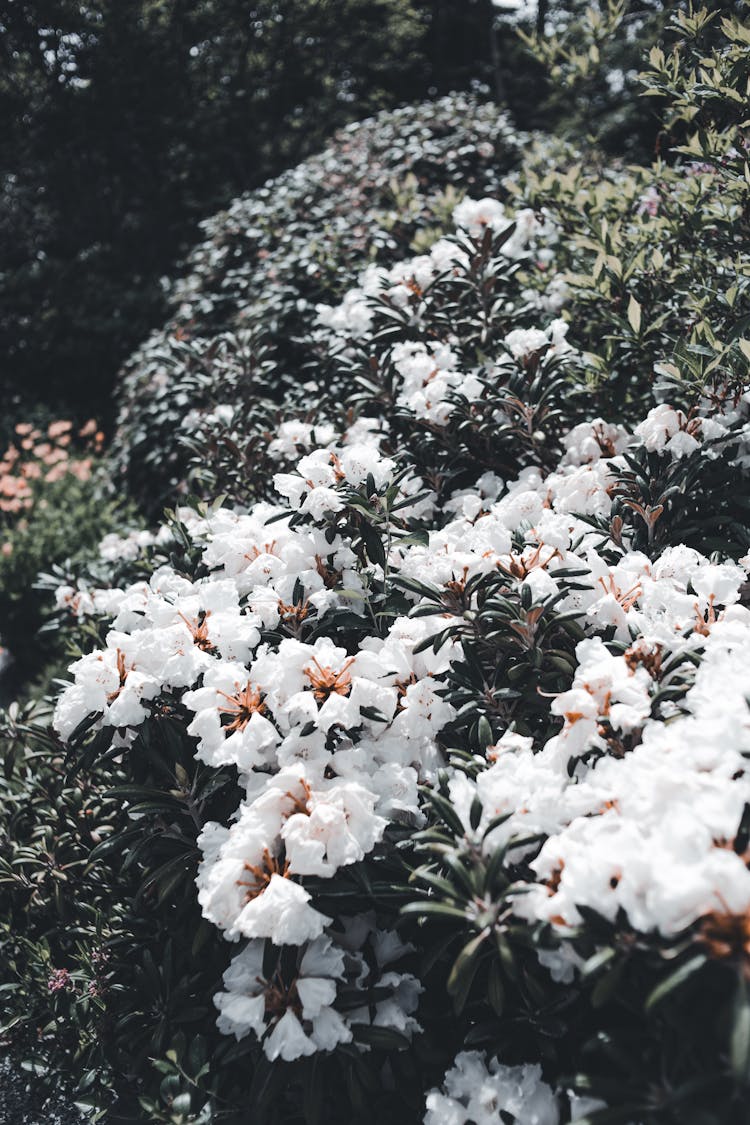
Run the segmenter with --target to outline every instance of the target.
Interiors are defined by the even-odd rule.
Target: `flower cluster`
[[[724,912],[744,916],[750,906],[750,879],[744,857],[733,850],[750,792],[744,765],[750,721],[740,667],[750,639],[750,619],[745,608],[735,607],[712,626],[695,681],[676,709],[673,702],[664,716],[654,716],[654,697],[675,659],[675,650],[641,637],[620,656],[610,655],[597,637],[577,646],[578,668],[574,688],[556,698],[551,708],[565,719],[564,729],[535,754],[529,740],[499,741],[488,756],[494,761],[471,782],[462,774],[451,782],[451,795],[470,836],[476,832],[489,856],[499,846],[542,832],[546,841],[531,863],[534,881],[518,887],[514,910],[526,919],[548,921],[561,938],[574,937],[585,909],[644,934],[676,935],[706,916]],[[471,829],[469,812],[475,797],[482,803],[482,819]],[[483,832],[498,816],[504,816],[502,826]],[[718,712],[715,693],[721,681],[722,707]]]
[[[361,427],[302,456],[293,473],[278,473],[274,485],[291,507],[261,503],[245,513],[223,509],[191,520],[190,537],[200,547],[199,575],[191,580],[165,564],[129,588],[92,591],[75,609],[112,617],[105,647],[81,657],[57,705],[56,726],[67,738],[94,716],[96,728],[114,728],[124,749],[165,700],[178,693],[196,758],[213,769],[234,768],[245,793],[228,824],[210,821],[202,828],[197,886],[201,912],[231,940],[251,940],[227,972],[219,1003],[221,1029],[261,1035],[268,1058],[291,1058],[350,1041],[352,1019],[333,1006],[346,975],[334,917],[316,904],[341,869],[361,863],[381,845],[391,826],[425,824],[417,785],[436,786],[459,710],[452,697],[471,619],[481,612],[483,584],[493,583],[528,611],[516,633],[528,646],[546,606],[587,634],[570,653],[571,680],[547,705],[552,736],[540,743],[507,727],[470,771],[454,768],[447,789],[469,840],[489,859],[499,847],[529,864],[527,881],[512,888],[513,913],[530,924],[547,923],[565,942],[578,931],[584,908],[645,934],[675,935],[708,916],[750,910],[750,881],[744,859],[731,848],[750,797],[739,736],[749,723],[740,673],[750,642],[750,613],[738,603],[747,572],[734,562],[717,563],[679,544],[653,558],[603,538],[585,518],[612,514],[612,481],[644,436],[595,420],[566,434],[560,467],[546,475],[531,467],[507,483],[488,475],[447,499],[428,533],[415,540],[390,522],[369,534],[385,535],[381,556],[364,554],[352,523],[365,497],[385,497],[414,521],[434,507],[409,502],[418,487]],[[377,634],[368,616],[386,582],[403,585],[414,608]],[[400,1028],[411,1015],[418,990],[399,1006],[407,975],[382,974],[378,987],[395,989],[389,1008]],[[264,940],[299,950],[292,968],[261,974]],[[715,684],[722,677],[722,721],[735,749],[716,739]],[[576,956],[560,969],[548,943],[540,962],[569,978]],[[692,687],[684,663],[703,658]],[[104,555],[121,546],[107,540]]]
[[[424,1125],[465,1125],[469,1122],[486,1125],[497,1121],[500,1114],[506,1119],[518,1125],[558,1125],[560,1117],[553,1090],[541,1079],[541,1066],[510,1067],[499,1065],[495,1059],[488,1066],[478,1051],[468,1051],[457,1055],[454,1066],[445,1075],[444,1090],[432,1090],[427,1095]]]
[[[92,419],[76,432],[70,421],[58,420],[49,423],[43,430],[28,423],[18,423],[15,428],[15,437],[0,460],[0,512],[10,519],[27,511],[33,506],[36,493],[41,485],[59,481],[69,473],[82,482],[88,480],[92,470],[92,453],[100,452],[104,438]],[[88,455],[83,455],[72,446],[74,439],[83,440],[90,448]]]
[[[494,1059],[488,1062],[479,1051],[464,1051],[457,1056],[454,1064],[446,1074],[442,1088],[428,1091],[423,1125],[494,1125],[500,1119],[518,1125],[557,1125],[562,1119],[562,1112],[566,1106],[572,1122],[589,1118],[588,1114],[608,1108],[604,1102],[594,1098],[578,1096],[568,1091],[554,1091],[542,1078],[540,1065],[504,1066]]]
[[[193,1043],[170,1048],[163,1074],[203,1091],[205,1108],[251,1105],[280,1120],[331,1119],[452,1125],[617,1120],[648,1125],[723,1119],[747,1098],[750,1003],[750,715],[744,671],[750,652],[750,527],[741,487],[748,465],[748,373],[734,325],[721,364],[706,328],[685,339],[660,335],[646,302],[622,287],[634,270],[650,285],[663,267],[641,247],[626,269],[614,241],[662,219],[632,198],[623,224],[593,224],[574,246],[571,215],[553,191],[512,208],[489,176],[426,205],[406,237],[344,262],[335,284],[290,285],[304,322],[293,342],[306,383],[279,390],[277,407],[246,393],[275,374],[260,337],[240,334],[232,295],[265,261],[268,196],[242,201],[196,254],[196,281],[177,287],[184,305],[171,360],[194,362],[200,401],[181,399],[196,455],[204,449],[229,500],[180,506],[161,530],[106,539],[97,571],[58,591],[81,650],[55,708],[55,729],[79,767],[115,770],[124,826],[97,845],[97,856],[124,853],[141,883],[117,934],[149,932],[150,947],[191,953],[161,977],[144,956],[143,977]],[[584,321],[603,276],[610,288],[594,307],[612,379]],[[599,239],[605,243],[587,281],[568,268]],[[147,362],[135,382],[148,397],[170,380]],[[260,250],[232,279],[243,238]],[[253,331],[279,306],[248,308]],[[144,1026],[142,1002],[122,1024]],[[123,967],[111,1003],[129,989]],[[724,295],[726,323],[740,293]]]

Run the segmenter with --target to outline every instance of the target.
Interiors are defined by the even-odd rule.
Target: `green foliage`
[[[572,151],[549,151],[543,142],[526,165],[522,179],[510,186],[527,200],[550,207],[563,229],[571,298],[572,340],[588,355],[593,398],[624,413],[647,401],[653,387],[689,409],[705,394],[738,393],[747,381],[750,347],[745,338],[750,324],[750,269],[742,249],[750,236],[750,173],[744,140],[750,52],[746,28],[740,18],[722,18],[717,42],[711,41],[720,13],[700,8],[693,18],[677,11],[670,25],[671,54],[656,46],[650,54],[651,67],[641,76],[642,90],[654,102],[664,102],[664,154],[650,166],[602,166],[601,158],[583,161]]]
[[[200,488],[239,495],[243,488],[260,488],[268,477],[262,466],[251,472],[255,430],[272,431],[279,404],[286,395],[285,413],[309,410],[310,390],[303,385],[319,360],[311,334],[317,302],[334,301],[367,264],[389,265],[418,247],[420,238],[441,232],[458,192],[482,194],[497,191],[501,175],[519,162],[524,139],[495,106],[461,95],[383,114],[342,131],[323,152],[239,200],[204,223],[205,240],[195,248],[169,296],[173,317],[130,357],[121,375],[118,425],[113,452],[116,475],[145,509],[154,514],[184,486],[189,456],[197,441],[209,451],[200,457]],[[236,416],[251,445],[217,425],[216,406]],[[204,418],[214,437],[201,441]]]
[[[98,1069],[102,1042],[106,1040],[105,998],[111,976],[108,943],[117,932],[127,877],[120,877],[116,866],[91,863],[92,850],[122,821],[122,810],[105,795],[101,779],[95,771],[69,777],[63,749],[49,731],[49,713],[43,704],[13,705],[3,714],[0,735],[3,769],[0,785],[0,940],[3,950],[1,985],[4,1001],[3,1038],[10,1037],[41,1077],[46,1073],[50,1054],[79,1079],[79,1093],[97,1102],[107,1081]]]
[[[521,19],[516,29],[508,28],[501,12],[498,20],[502,44],[506,44],[515,29],[532,72],[537,110],[533,124],[581,143],[585,139],[616,155],[642,160],[651,156],[658,129],[657,119],[637,104],[637,76],[645,52],[661,35],[671,12],[684,6],[681,0],[539,0],[534,21]],[[512,89],[508,92],[513,105]]]
[[[2,247],[0,342],[5,356],[3,394],[27,405],[38,398],[69,413],[93,412],[106,421],[117,366],[163,315],[160,279],[192,240],[198,219],[316,150],[337,127],[385,107],[468,84],[486,53],[487,6],[474,0],[457,11],[434,0],[256,0],[188,0],[176,3],[153,0],[36,0],[4,6],[0,21],[0,111],[6,125],[0,145],[0,243]]]
[[[0,637],[10,659],[2,683],[3,698],[12,698],[12,691],[24,690],[46,668],[49,673],[64,654],[64,643],[55,632],[39,633],[52,607],[52,598],[36,586],[41,573],[68,560],[72,567],[80,566],[94,555],[102,537],[130,515],[127,506],[107,498],[107,487],[101,471],[101,456],[91,448],[87,452],[80,438],[71,448],[70,423],[52,422],[49,428],[52,434],[62,426],[61,443],[27,424],[17,427],[31,434],[22,441],[30,450],[21,452],[22,438],[16,434],[0,466],[5,493],[0,503],[0,526],[2,530],[2,549],[0,553]]]
[[[235,1041],[217,1030],[212,1002],[233,951],[202,915],[194,887],[206,823],[229,824],[246,781],[234,766],[200,761],[181,687],[160,687],[139,724],[117,730],[91,713],[62,745],[43,703],[4,711],[0,731],[0,938],[4,1033],[51,1075],[61,1066],[77,1077],[80,1102],[114,1122],[143,1120],[175,1125],[324,1125],[413,1125],[458,1050],[480,1048],[511,1064],[537,1059],[562,1087],[607,1101],[584,1120],[663,1125],[740,1125],[746,1113],[750,1063],[747,915],[707,915],[669,937],[583,906],[576,926],[525,920],[522,906],[545,835],[494,836],[512,814],[487,813],[475,783],[502,753],[501,736],[528,738],[532,758],[564,727],[549,700],[572,687],[587,620],[579,599],[593,570],[554,570],[555,593],[534,584],[551,561],[532,549],[531,522],[519,517],[510,542],[482,572],[425,580],[392,561],[440,535],[480,473],[548,482],[560,463],[565,433],[586,411],[634,425],[661,398],[683,408],[679,433],[697,446],[674,458],[636,436],[621,457],[599,445],[611,508],[578,518],[579,494],[560,512],[563,540],[576,520],[594,531],[599,562],[613,568],[635,552],[652,569],[670,546],[691,546],[717,558],[738,558],[750,548],[748,501],[732,483],[746,462],[743,400],[750,362],[746,121],[750,39],[742,20],[678,8],[641,81],[654,105],[665,103],[662,154],[652,166],[607,164],[599,151],[582,157],[565,143],[537,141],[505,184],[509,194],[560,224],[553,262],[565,271],[570,338],[583,360],[546,341],[514,357],[507,335],[552,319],[546,259],[534,252],[502,253],[514,230],[457,237],[463,256],[423,288],[413,279],[401,304],[384,288],[369,299],[370,330],[360,338],[331,339],[312,325],[315,303],[340,297],[362,263],[385,264],[425,249],[444,228],[460,193],[493,194],[518,157],[519,140],[493,110],[463,98],[382,116],[339,135],[331,148],[215,217],[171,294],[172,320],[133,357],[124,372],[117,465],[141,500],[155,507],[175,489],[226,495],[238,507],[270,496],[272,473],[293,468],[299,450],[276,457],[268,448],[282,421],[385,424],[384,453],[399,461],[389,482],[334,480],[335,504],[314,519],[300,507],[289,525],[315,536],[315,578],[340,598],[324,614],[311,606],[301,577],[258,642],[277,652],[282,642],[330,637],[349,655],[385,636],[397,617],[428,618],[439,624],[414,653],[460,642],[459,656],[430,678],[437,698],[455,709],[438,736],[444,766],[422,790],[418,811],[392,821],[365,859],[303,883],[344,944],[344,918],[367,913],[409,942],[402,961],[424,984],[418,1037],[373,1022],[357,1024],[352,1043],[288,1063],[269,1062],[254,1035]],[[195,499],[132,556],[59,567],[51,582],[79,570],[79,588],[118,589],[160,575],[186,585],[209,575],[199,523],[222,507]],[[80,559],[116,516],[95,491],[45,488],[2,566],[49,567],[74,522]],[[404,405],[392,345],[446,340],[475,382],[472,393],[450,392],[450,425],[439,425]],[[610,25],[594,13],[542,52],[572,82],[592,82],[602,54],[625,11],[612,4]],[[671,658],[652,657],[650,715],[664,723],[679,720],[702,652],[701,640]],[[57,635],[74,654],[120,643],[93,602],[88,618],[60,612]],[[593,761],[623,760],[638,747],[638,732],[616,733],[607,703],[594,747],[566,760],[571,780]],[[374,1009],[384,993],[370,949],[336,996],[343,1010]],[[265,945],[264,979],[293,979],[300,950]],[[325,730],[326,758],[356,748],[359,727]],[[626,626],[599,629],[608,653],[643,660],[629,646]],[[340,536],[361,586],[345,588],[330,549]],[[734,839],[714,843],[745,858],[750,820],[746,807]],[[577,969],[571,976],[546,970],[562,949]],[[713,606],[701,617],[697,602],[693,641],[711,630]],[[171,9],[150,4],[148,18],[173,30]],[[384,721],[376,707],[362,709],[361,724]],[[418,473],[426,491],[407,494],[410,473]],[[436,508],[428,519],[417,506],[427,495]],[[722,420],[720,445],[705,423]],[[197,645],[208,613],[190,630]],[[190,416],[179,445],[173,431]],[[611,591],[618,610],[629,594]]]

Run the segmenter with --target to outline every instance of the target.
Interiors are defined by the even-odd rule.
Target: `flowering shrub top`
[[[750,305],[750,267],[742,248],[747,244],[750,186],[748,177],[746,96],[749,45],[746,24],[746,2],[674,9],[666,37],[651,49],[641,81],[644,110],[657,108],[663,123],[654,165],[603,167],[601,162],[542,139],[518,176],[511,176],[506,186],[527,204],[546,206],[564,233],[559,260],[578,314],[572,321],[573,341],[585,354],[592,388],[618,414],[639,398],[645,413],[654,386],[657,396],[684,407],[708,391],[719,394],[743,389],[750,346],[745,338]],[[609,16],[622,16],[615,6]]]
[[[428,246],[447,220],[458,193],[497,191],[502,174],[518,162],[525,139],[496,107],[463,93],[421,105],[389,111],[343,129],[323,152],[245,196],[203,224],[205,238],[188,259],[185,273],[170,290],[171,318],[164,330],[155,333],[127,363],[121,377],[119,428],[114,449],[117,471],[124,475],[135,498],[153,511],[185,476],[186,460],[178,435],[193,432],[204,413],[229,404],[252,409],[259,394],[278,403],[284,390],[295,387],[310,356],[304,343],[317,302],[338,294],[351,275],[369,262],[392,264],[423,239]]]
[[[221,1120],[251,1110],[260,1122],[389,1122],[462,1125],[632,1122],[643,1125],[742,1120],[750,1081],[749,713],[745,669],[750,650],[750,523],[743,489],[750,435],[748,361],[736,297],[714,299],[727,259],[695,253],[696,269],[720,312],[726,347],[705,323],[680,326],[685,290],[643,331],[643,304],[608,285],[592,302],[570,266],[598,244],[552,205],[514,208],[485,191],[455,199],[450,222],[396,259],[372,263],[306,312],[310,381],[283,400],[276,418],[239,397],[208,410],[194,439],[206,486],[225,496],[178,507],[159,531],[107,537],[97,566],[58,589],[58,609],[80,651],[54,709],[57,746],[83,776],[111,777],[91,866],[114,864],[119,904],[96,922],[111,958],[93,979],[104,1014],[100,1051],[111,1069],[117,1111],[172,1122]],[[256,369],[251,337],[230,333],[206,346],[199,360],[236,376]],[[80,950],[52,973],[54,1003],[74,1003]],[[650,219],[632,216],[627,192],[620,235],[644,238]],[[638,256],[619,277],[625,288],[647,268]],[[688,252],[678,243],[674,277],[684,277]],[[730,20],[724,34],[735,45],[746,40]]]
[[[662,403],[628,428],[599,418],[577,422],[576,354],[558,315],[565,290],[547,280],[558,236],[549,218],[468,199],[456,207],[457,232],[403,265],[369,272],[338,306],[320,306],[317,347],[329,349],[332,379],[351,380],[366,356],[359,409],[346,424],[289,422],[270,440],[266,456],[279,465],[266,499],[244,507],[182,509],[159,536],[105,544],[105,554],[151,558],[141,581],[107,589],[62,589],[59,604],[106,621],[102,645],[79,658],[55,711],[58,733],[86,757],[116,751],[139,784],[121,788],[138,832],[158,853],[166,822],[173,852],[148,877],[167,899],[193,866],[199,912],[229,943],[241,942],[216,989],[217,1027],[272,1063],[353,1050],[383,1077],[374,1047],[418,1052],[421,1039],[437,1044],[443,1019],[426,996],[431,975],[441,971],[461,1028],[493,1039],[510,1013],[527,1028],[523,1041],[534,1059],[535,1020],[617,974],[636,981],[650,1006],[706,965],[745,965],[740,933],[750,902],[743,832],[750,790],[743,765],[748,718],[741,668],[750,637],[750,612],[739,602],[746,582],[747,526],[732,555],[706,555],[697,545],[713,517],[703,489],[738,472],[748,439],[744,401],[707,400],[689,415]],[[560,1054],[543,1085],[538,1071],[491,1066],[479,1097],[521,1120],[557,1121],[579,1107]],[[476,1120],[473,1088],[460,1077],[480,1056],[463,1055],[426,1103],[427,1122]],[[591,1031],[584,1027],[565,1042],[573,1058]],[[616,1104],[646,1111],[627,1086]],[[177,785],[161,798],[160,771],[166,768]],[[439,938],[437,961],[423,967]]]

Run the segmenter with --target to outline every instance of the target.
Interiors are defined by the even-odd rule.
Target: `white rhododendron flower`
[[[367,788],[355,782],[333,779],[323,789],[311,791],[302,809],[294,813],[286,820],[281,833],[290,870],[303,875],[332,876],[338,868],[362,860],[382,837],[387,821],[372,812],[376,798]]]
[[[502,231],[509,223],[504,206],[498,200],[490,198],[479,200],[473,200],[467,197],[455,207],[453,214],[453,220],[456,226],[465,230],[474,237],[481,236],[487,228],[494,231]]]
[[[612,425],[597,417],[590,422],[583,422],[576,426],[564,436],[563,441],[566,451],[565,462],[572,465],[580,465],[605,458],[611,458],[623,452],[629,441],[629,434],[620,426]]]
[[[425,1125],[495,1125],[501,1119],[520,1125],[559,1125],[560,1113],[554,1090],[543,1081],[541,1067],[537,1065],[505,1066],[493,1059],[488,1063],[479,1051],[465,1051],[457,1055],[453,1067],[446,1073],[442,1090],[429,1090],[426,1099]]]
[[[534,328],[528,329],[514,329],[506,335],[503,342],[514,359],[525,362],[538,353],[549,350],[552,354],[561,354],[570,349],[565,339],[569,326],[562,320],[555,320],[546,331]]]
[[[647,450],[661,454],[668,454],[677,459],[687,456],[699,449],[703,441],[713,441],[725,437],[728,432],[727,428],[719,419],[702,417],[698,415],[687,416],[682,410],[675,409],[665,402],[649,411],[648,415],[635,429],[635,434],[643,443]]]
[[[278,1058],[288,1061],[320,1051],[331,1051],[339,1044],[352,1041],[352,1031],[333,1004],[336,998],[337,983],[344,976],[344,954],[326,937],[318,937],[306,947],[299,958],[293,979],[285,980],[278,967],[269,980],[264,975],[264,941],[251,941],[233,960],[223,977],[224,991],[213,997],[219,1012],[218,1026],[224,1033],[233,1035],[239,1040],[252,1033],[262,1040],[264,1053],[271,1060]]]

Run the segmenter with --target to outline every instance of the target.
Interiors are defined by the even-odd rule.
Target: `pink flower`
[[[50,993],[56,993],[67,990],[71,986],[72,982],[70,974],[67,969],[62,968],[60,969],[53,969],[48,980],[48,989]]]

